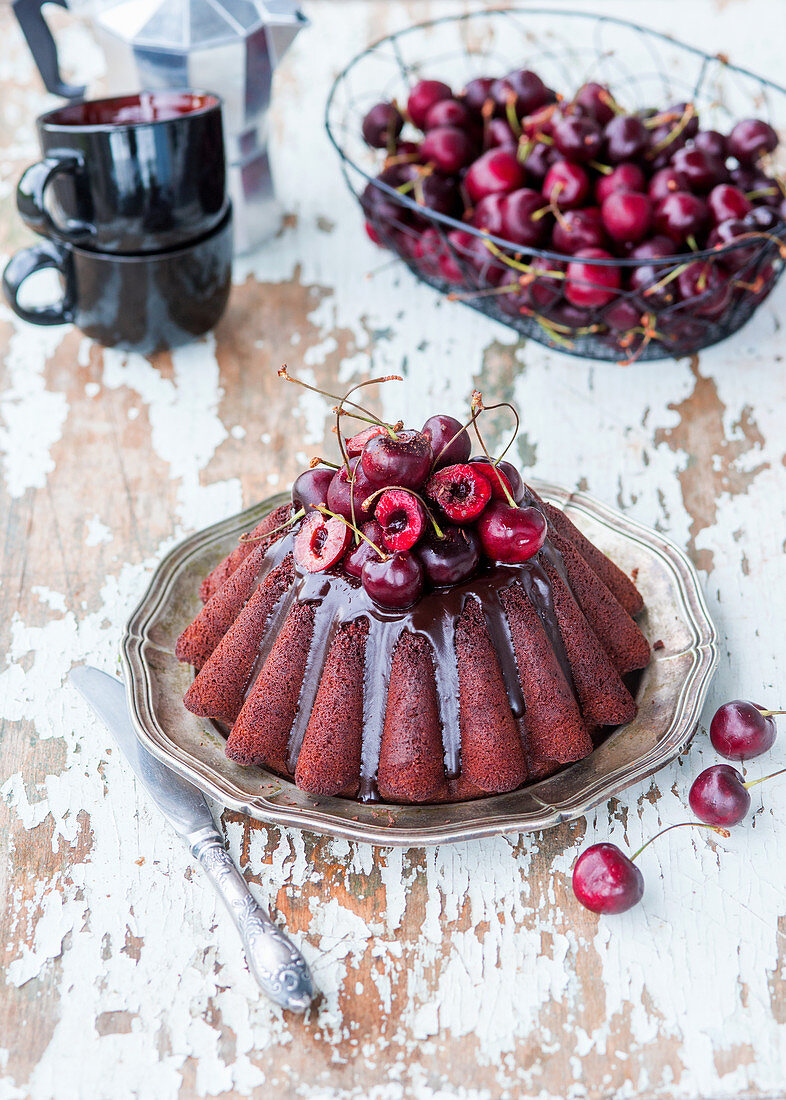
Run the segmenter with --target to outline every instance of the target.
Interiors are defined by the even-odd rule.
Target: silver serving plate
[[[197,592],[202,579],[236,544],[239,535],[289,498],[282,493],[184,540],[163,559],[128,624],[122,643],[130,712],[141,740],[148,750],[217,801],[257,819],[382,845],[420,845],[549,828],[580,816],[667,764],[683,751],[692,738],[718,658],[717,637],[692,563],[670,540],[584,494],[533,479],[532,485],[543,497],[564,509],[576,525],[599,547],[635,578],[647,607],[639,622],[653,647],[653,659],[643,675],[637,691],[638,715],[633,722],[616,730],[589,757],[540,782],[516,791],[459,803],[427,805],[366,804],[336,797],[318,797],[299,790],[294,784],[260,768],[242,768],[225,757],[223,737],[206,721],[189,713],[181,703],[193,672],[174,657],[175,640],[201,607]]]

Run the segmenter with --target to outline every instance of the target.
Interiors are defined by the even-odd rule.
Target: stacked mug
[[[71,104],[40,116],[37,123],[43,158],[24,172],[17,189],[17,207],[25,223],[44,239],[12,256],[3,275],[4,292],[12,309],[25,320],[42,326],[72,322],[101,344],[146,353],[175,347],[211,329],[223,313],[231,286],[232,212],[227,193],[220,97],[204,92],[164,90]],[[61,273],[64,290],[60,301],[47,305],[24,305],[19,301],[21,285],[34,273],[50,267]]]

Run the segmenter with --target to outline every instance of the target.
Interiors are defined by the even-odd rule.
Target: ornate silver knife
[[[123,683],[99,670],[88,666],[72,669],[70,680],[105,723],[150,797],[175,830],[187,843],[229,911],[241,936],[249,968],[264,992],[276,1003],[287,1009],[302,1012],[312,1003],[315,992],[308,965],[299,951],[254,900],[243,877],[226,850],[224,839],[216,826],[205,798],[194,786],[178,776],[149,753],[141,743],[129,716]]]

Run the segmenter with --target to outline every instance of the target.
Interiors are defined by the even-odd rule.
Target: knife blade
[[[128,710],[124,685],[117,679],[93,667],[81,666],[70,670],[69,679],[106,725],[154,804],[188,845],[229,910],[243,941],[249,969],[265,993],[283,1008],[303,1012],[316,996],[308,965],[300,952],[255,901],[242,875],[230,857],[205,798],[197,788],[176,774],[147,750],[139,739]]]

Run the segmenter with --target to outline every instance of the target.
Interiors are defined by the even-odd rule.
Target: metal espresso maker
[[[307,23],[294,0],[98,0],[92,4],[83,0],[13,0],[14,11],[48,91],[70,99],[83,98],[86,88],[65,84],[60,73],[56,44],[41,11],[44,4],[52,1],[88,19],[105,54],[108,95],[147,90],[196,87],[220,94],[224,102],[223,114],[229,188],[234,210],[236,252],[248,252],[276,231],[281,216],[274,194],[267,149],[269,108],[273,72],[292,40]]]

